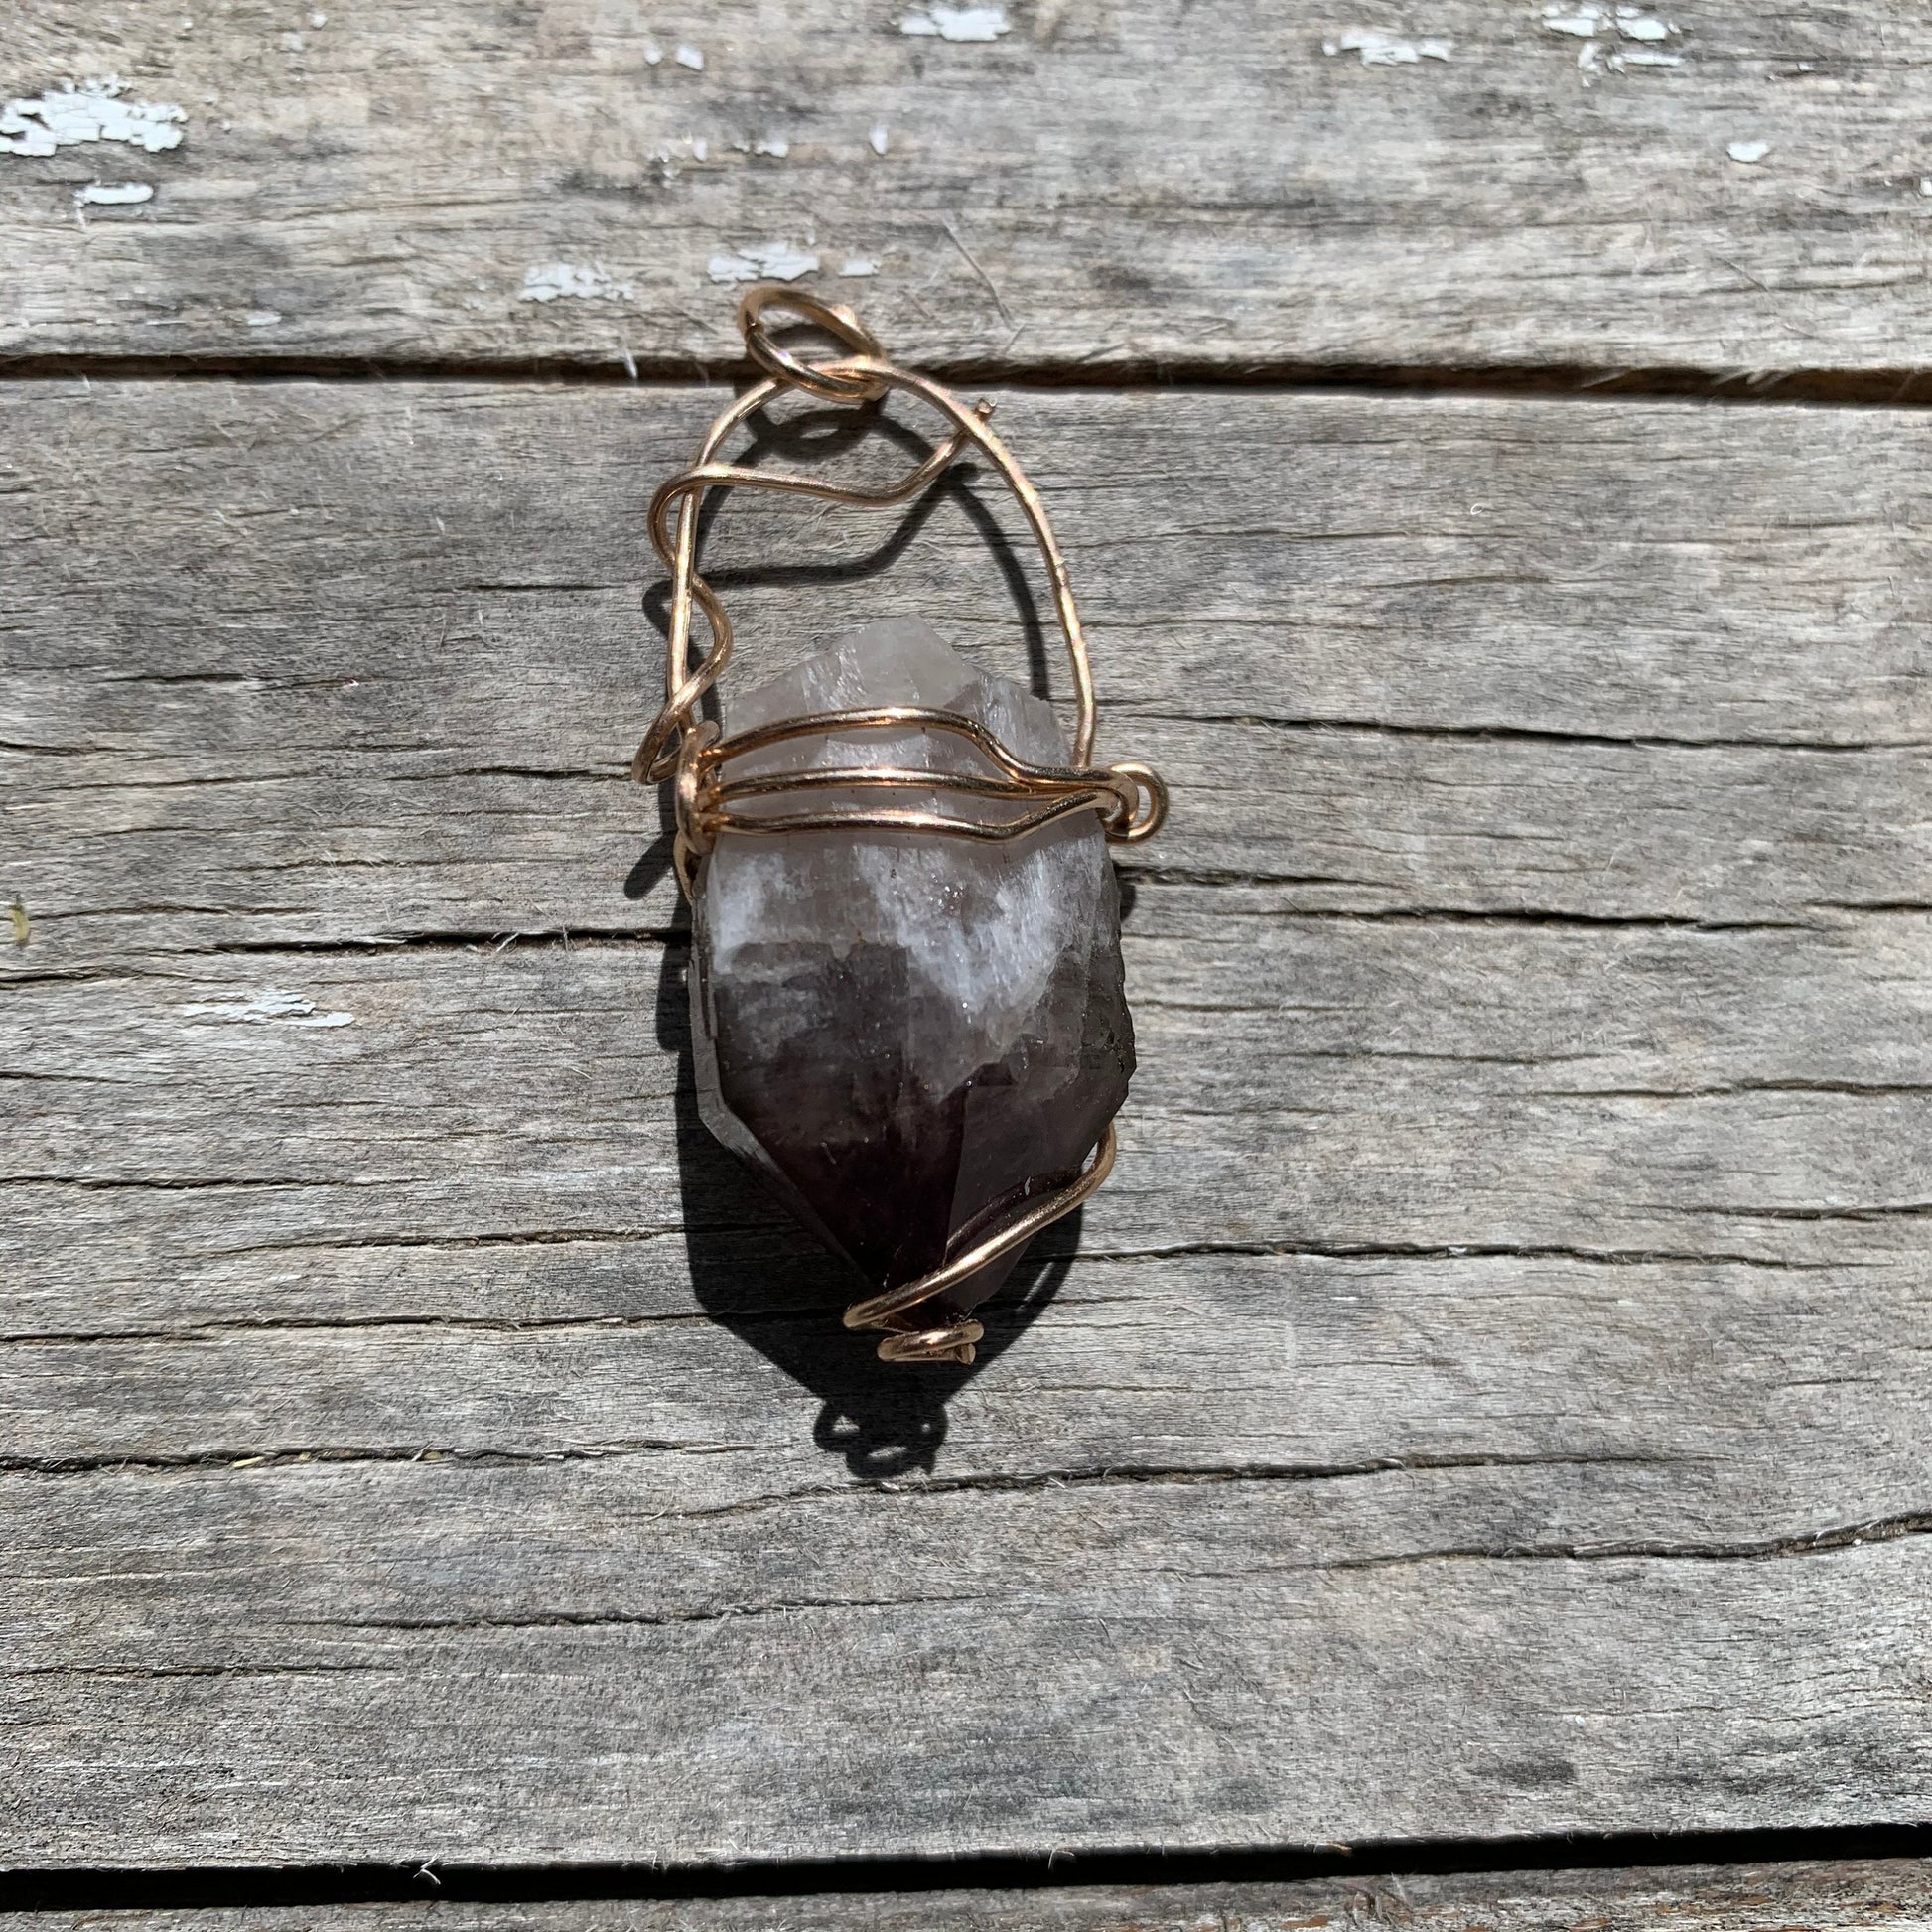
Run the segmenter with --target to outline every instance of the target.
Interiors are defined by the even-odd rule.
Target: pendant
[[[1037,496],[977,406],[891,362],[850,310],[767,284],[742,298],[739,326],[764,377],[719,416],[693,465],[656,492],[649,527],[672,578],[665,704],[637,751],[635,776],[674,785],[677,877],[692,906],[692,1027],[700,1112],[708,1128],[870,1285],[845,1325],[880,1332],[883,1360],[971,1362],[984,1329],[971,1311],[1000,1286],[1038,1230],[1073,1210],[1103,1182],[1115,1157],[1114,1122],[1135,1066],[1132,1028],[1123,988],[1118,897],[1108,844],[1151,838],[1166,815],[1166,787],[1145,765],[1093,763],[1094,704],[1086,650],[1062,559]],[[696,568],[698,505],[713,485],[774,488],[880,507],[910,500],[964,454],[977,451],[1011,485],[1040,544],[1072,669],[1076,720],[1070,749],[1050,705],[1011,678],[978,672],[924,622],[896,618],[857,628],[786,675],[730,699],[727,735],[699,710],[733,651],[729,619]],[[932,405],[952,426],[946,441],[894,488],[878,492],[718,461],[718,450],[748,417],[787,390],[859,406],[899,390]],[[847,353],[809,363],[770,337],[765,311],[784,308],[834,337]],[[693,608],[704,616],[710,647],[691,663]]]

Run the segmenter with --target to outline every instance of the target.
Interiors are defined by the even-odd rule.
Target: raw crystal
[[[693,1035],[701,1115],[714,1134],[769,1183],[799,1217],[879,1290],[917,1279],[1001,1225],[1019,1204],[1071,1178],[1122,1102],[1135,1061],[1124,994],[1116,882],[1097,815],[1082,812],[1021,839],[995,843],[928,831],[852,830],[720,835],[701,872],[694,923]],[[923,622],[894,619],[857,629],[792,672],[731,702],[728,733],[801,714],[901,704],[952,710],[982,721],[1011,752],[1033,763],[1065,765],[1069,754],[1050,707],[1006,677],[978,675]],[[986,772],[984,758],[954,734],[910,728],[802,737],[733,760],[729,774],[865,764]],[[983,816],[1015,809],[956,792],[871,791],[763,794],[757,806],[771,812],[852,804]],[[992,1293],[1019,1259],[1013,1253],[981,1270],[928,1309],[965,1311]]]

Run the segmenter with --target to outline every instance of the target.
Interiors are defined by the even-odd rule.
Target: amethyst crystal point
[[[1116,882],[1098,815],[1083,811],[1012,842],[973,840],[938,832],[862,829],[720,835],[701,872],[694,920],[693,1031],[700,1110],[706,1125],[878,1291],[917,1279],[986,1237],[1025,1201],[1071,1179],[1122,1103],[1136,1061],[1123,987]],[[725,723],[732,734],[791,716],[899,704],[951,710],[981,721],[1022,760],[1063,766],[1069,755],[1050,707],[1005,677],[978,675],[923,622],[892,619],[857,629],[794,671],[733,702]],[[908,727],[797,738],[733,759],[730,774],[864,765],[986,772],[985,759],[957,735]],[[768,811],[863,805],[987,816],[1013,807],[958,792],[828,791],[761,798]],[[999,1286],[1019,1257],[1009,1253],[920,1310],[919,1320],[972,1309]]]

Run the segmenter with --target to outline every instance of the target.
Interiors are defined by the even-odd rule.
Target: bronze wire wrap
[[[674,867],[686,899],[695,898],[698,866],[719,835],[849,829],[915,831],[986,840],[1019,839],[1074,812],[1097,811],[1110,842],[1139,843],[1159,831],[1168,811],[1167,788],[1156,772],[1137,761],[1094,766],[1095,705],[1087,650],[1065,566],[1040,498],[1003,442],[989,429],[990,400],[969,407],[939,383],[895,365],[852,310],[777,284],[760,284],[741,297],[737,318],[749,354],[765,375],[717,416],[692,465],[659,487],[648,510],[651,542],[671,574],[664,703],[639,746],[631,769],[638,782],[673,781],[676,827]],[[729,617],[696,568],[699,510],[705,492],[716,485],[788,491],[848,505],[890,507],[912,499],[972,448],[980,451],[999,472],[1025,514],[1045,564],[1073,677],[1076,717],[1072,766],[1039,766],[1016,758],[982,723],[958,713],[910,705],[858,709],[787,719],[727,738],[696,710],[731,658],[734,638]],[[769,472],[717,460],[730,433],[787,389],[845,407],[877,403],[894,389],[918,397],[953,424],[948,439],[894,486],[868,491],[799,473]],[[1083,1169],[937,1270],[849,1306],[845,1327],[885,1332],[877,1351],[884,1361],[971,1362],[985,1330],[971,1315],[921,1323],[918,1309],[1078,1207],[1106,1178],[1116,1157],[1116,1132],[1109,1122]],[[983,775],[870,765],[729,779],[723,769],[734,758],[799,737],[912,727],[966,740],[992,769]],[[869,790],[957,793],[1031,807],[1010,818],[976,822],[926,810],[839,806],[768,813],[734,809],[745,801],[796,792]],[[808,362],[773,340],[763,316],[776,307],[828,333],[850,353],[828,361]],[[703,612],[711,643],[695,668],[689,663],[693,605]]]

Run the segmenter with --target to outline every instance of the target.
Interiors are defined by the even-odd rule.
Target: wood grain
[[[1447,1877],[1391,1874],[1296,1883],[1143,1887],[1060,1886],[1025,1891],[951,1890],[911,1894],[851,1893],[653,1902],[613,1899],[507,1905],[437,1901],[303,1907],[0,1915],[7,1932],[844,1932],[861,1924],[873,1932],[953,1932],[962,1926],[1028,1932],[1317,1932],[1324,1928],[1392,1926],[1447,1932],[1645,1932],[1659,1926],[1694,1932],[1825,1932],[1879,1923],[1910,1932],[1932,1921],[1932,1894],[1922,1863],[1894,1862],[1760,1864],[1648,1870],[1582,1870]]]
[[[21,1634],[6,1670],[8,1854],[22,1865],[429,1859],[523,1864],[1160,1846],[1294,1845],[1350,1837],[1497,1836],[1645,1825],[1848,1823],[1921,1807],[1927,1776],[1922,1684],[1907,1668],[1929,1639],[1924,1537],[1731,1553],[1717,1545],[1587,1552],[1526,1544],[1522,1490],[1501,1470],[1176,1476],[1106,1469],[1028,1482],[842,1483],[733,1498],[702,1478],[736,1457],[715,1437],[685,1452],[101,1470],[7,1478],[4,1497]],[[789,1404],[800,1461],[814,1404]]]
[[[7,1290],[0,1339],[0,1543],[10,1552],[0,1851],[16,1866],[443,1858],[520,1863],[1266,1844],[1868,1821],[1922,1816],[1928,1796],[1925,1222],[1931,1197],[1922,441],[1905,413],[1514,402],[1008,393],[999,408],[1057,510],[1097,632],[1109,744],[1161,759],[1177,785],[1173,831],[1134,875],[1128,961],[1143,1050],[1116,1180],[1028,1267],[973,1375],[886,1376],[831,1320],[845,1283],[760,1202],[696,1125],[683,1056],[682,959],[652,800],[620,777],[653,682],[638,511],[717,398],[693,389],[217,382],[7,389],[14,486],[31,516],[8,607],[8,875],[33,922],[2,999]],[[893,527],[731,506],[711,554],[758,656],[772,668],[851,617],[919,609],[988,663],[1048,666],[998,506],[961,487]]]
[[[1094,637],[1107,747],[1155,759],[1177,790],[1173,826],[1144,862],[1165,876],[1219,885],[1248,910],[1798,923],[1926,902],[1932,467],[1911,412],[1439,400],[1006,393],[998,415],[1049,493]],[[4,764],[14,835],[0,889],[24,897],[37,936],[10,964],[46,972],[185,948],[525,931],[664,930],[673,915],[656,800],[621,777],[662,672],[637,597],[658,581],[639,527],[651,481],[687,459],[717,392],[298,383],[16,387],[5,393],[12,478],[31,529],[11,564]],[[945,491],[903,521],[733,501],[714,528],[713,560],[745,638],[734,681],[779,666],[851,621],[916,610],[986,662],[1057,675],[999,497],[984,481]],[[906,453],[869,446],[821,459],[883,480]]]
[[[1864,376],[1864,390],[1887,395],[1924,370],[1923,289],[1932,219],[1921,98],[1932,44],[1923,18],[1868,0],[1823,12],[1750,0],[1697,0],[1661,42],[1568,33],[1530,6],[1412,0],[1369,23],[1411,50],[1407,65],[1372,65],[1342,43],[1351,17],[1323,6],[1013,0],[998,40],[964,44],[902,31],[913,5],[744,0],[642,16],[588,0],[338,0],[324,9],[127,0],[110,15],[64,0],[22,0],[11,9],[0,89],[23,96],[109,71],[187,114],[180,146],[152,155],[96,142],[41,158],[0,152],[0,346],[15,356],[264,357],[691,369],[736,357],[727,279],[770,243],[817,258],[806,284],[859,302],[899,351],[926,360],[1068,371],[1515,371],[1575,380],[1631,370],[1750,383],[1803,372]],[[76,207],[75,190],[99,180],[153,185],[138,206]],[[1730,159],[1731,143],[1767,145],[1754,164]]]

